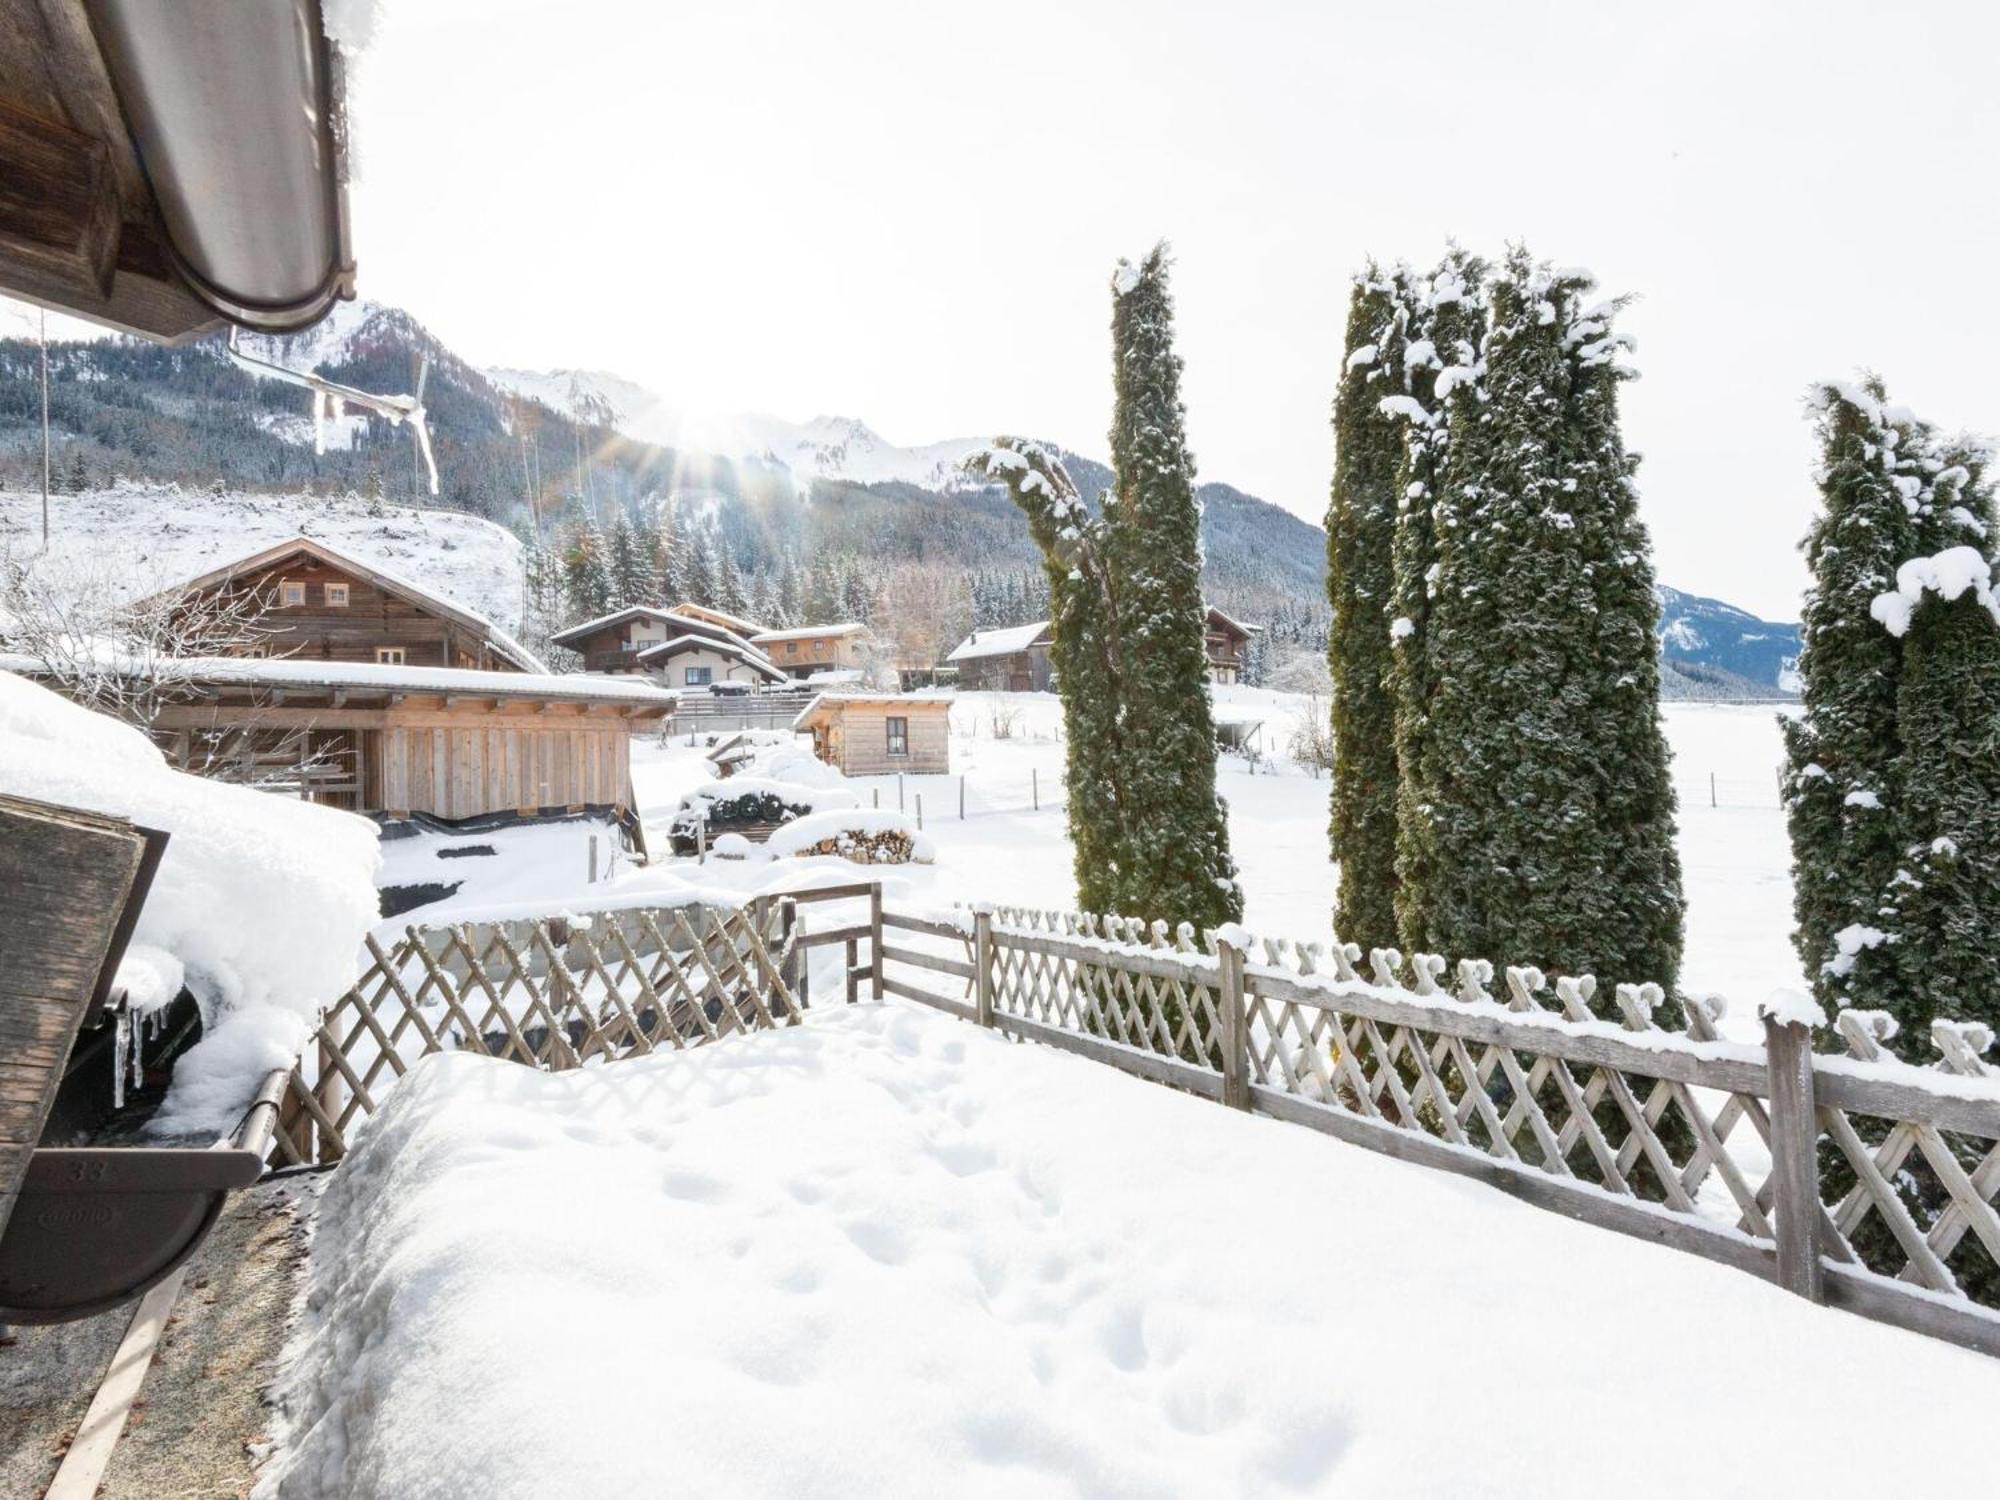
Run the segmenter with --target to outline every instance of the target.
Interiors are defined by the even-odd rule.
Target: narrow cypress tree
[[[1887,1009],[1897,1000],[1895,963],[1887,948],[1883,900],[1904,853],[1893,806],[1895,770],[1901,747],[1897,716],[1903,646],[1870,615],[1874,597],[1893,586],[1896,566],[1914,551],[1913,516],[1896,481],[1921,484],[1917,461],[1897,457],[1905,435],[1888,420],[1881,383],[1872,377],[1855,384],[1827,384],[1813,398],[1822,453],[1818,479],[1824,506],[1805,543],[1814,579],[1804,602],[1800,664],[1803,716],[1786,722],[1786,801],[1794,864],[1795,945],[1815,994],[1830,1014],[1842,1005]]]
[[[1679,956],[1679,879],[1671,864],[1672,804],[1654,777],[1616,763],[1635,748],[1665,764],[1657,726],[1657,685],[1633,666],[1631,627],[1647,613],[1632,597],[1651,583],[1643,536],[1631,511],[1630,477],[1604,375],[1581,364],[1579,302],[1589,278],[1555,273],[1517,248],[1491,282],[1481,405],[1472,420],[1453,424],[1432,514],[1435,552],[1424,646],[1435,685],[1428,722],[1430,860],[1416,940],[1445,954],[1489,956],[1546,970],[1673,983]],[[1605,726],[1593,720],[1609,713],[1638,716],[1636,726]],[[1448,394],[1466,400],[1455,377]]]
[[[1105,503],[1122,648],[1123,714],[1136,732],[1127,745],[1128,841],[1147,856],[1131,871],[1129,911],[1210,928],[1240,919],[1242,903],[1215,774],[1216,739],[1208,688],[1199,504],[1194,493],[1194,462],[1186,444],[1166,247],[1161,243],[1136,266],[1122,261],[1113,282],[1115,403],[1110,442],[1117,488]]]
[[[1929,1023],[1934,1017],[1983,1022],[2000,1030],[2000,860],[2000,604],[1993,593],[1995,503],[1983,476],[1984,455],[1966,448],[1948,449],[1921,426],[1907,436],[1897,456],[1915,459],[1927,482],[1916,494],[1915,556],[1898,569],[1898,589],[1878,597],[1873,614],[1903,648],[1896,712],[1902,753],[1895,776],[1895,811],[1903,857],[1884,895],[1897,983],[1889,1007],[1901,1025],[1894,1042],[1912,1062],[1930,1057]]]
[[[1404,456],[1399,417],[1382,399],[1401,390],[1404,311],[1395,285],[1372,262],[1351,289],[1341,378],[1334,408],[1335,470],[1327,519],[1327,593],[1332,612],[1329,645],[1333,747],[1329,842],[1340,873],[1333,925],[1338,936],[1368,948],[1394,945],[1397,774],[1390,620],[1399,471]]]
[[[1005,484],[1043,554],[1050,595],[1051,660],[1058,678],[1064,721],[1068,821],[1079,906],[1085,911],[1118,913],[1128,911],[1123,729],[1120,650],[1103,522],[1089,513],[1058,455],[1038,443],[1004,436],[964,461],[968,471]]]
[[[1163,245],[1136,267],[1122,262],[1114,282],[1115,413],[1111,441],[1116,487],[1093,518],[1056,455],[1032,442],[1006,437],[966,460],[967,470],[1006,484],[1044,555],[1053,637],[1052,653],[1065,714],[1069,816],[1080,905],[1089,910],[1214,927],[1241,917],[1241,895],[1228,845],[1225,811],[1215,791],[1215,732],[1208,698],[1198,514],[1179,394],[1180,361],[1172,349],[1172,310]]]
[[[1437,578],[1436,512],[1453,474],[1451,432],[1474,432],[1483,410],[1484,264],[1454,249],[1432,276],[1423,279],[1400,267],[1395,278],[1402,315],[1402,391],[1383,398],[1383,408],[1399,420],[1404,447],[1398,471],[1398,508],[1392,547],[1391,685],[1398,775],[1396,810],[1396,929],[1404,946],[1414,951],[1439,951],[1430,923],[1436,875],[1436,822],[1442,806],[1441,767],[1429,720],[1440,676],[1430,643],[1431,594]]]
[[[1605,908],[1593,921],[1601,936],[1594,949],[1621,964],[1616,977],[1658,982],[1670,996],[1675,990],[1682,950],[1684,901],[1675,829],[1677,803],[1659,704],[1659,607],[1647,530],[1639,517],[1635,457],[1624,449],[1617,411],[1617,387],[1632,375],[1620,358],[1631,342],[1611,329],[1621,302],[1611,301],[1573,311],[1562,338],[1570,363],[1562,488],[1586,552],[1594,592],[1592,710],[1572,731],[1591,740],[1600,780],[1599,824],[1591,836],[1603,843]],[[1580,299],[1591,287],[1580,277],[1574,291]]]

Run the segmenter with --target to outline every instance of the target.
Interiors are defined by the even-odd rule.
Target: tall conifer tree
[[[1795,946],[1817,997],[1830,1014],[1841,1005],[1888,1009],[1898,998],[1894,956],[1886,950],[1884,899],[1904,854],[1894,806],[1896,769],[1901,749],[1897,710],[1904,648],[1870,614],[1875,596],[1893,587],[1897,566],[1916,550],[1915,519],[1899,487],[1924,483],[1916,454],[1901,455],[1906,432],[1891,421],[1881,383],[1871,377],[1857,383],[1822,385],[1813,395],[1822,454],[1818,477],[1823,507],[1805,542],[1813,580],[1805,601],[1800,664],[1803,716],[1786,721],[1786,802],[1794,859]]]
[[[1341,379],[1334,409],[1335,472],[1327,520],[1327,591],[1332,613],[1329,652],[1333,746],[1330,843],[1340,874],[1333,924],[1338,935],[1368,948],[1395,944],[1395,867],[1397,766],[1391,686],[1393,547],[1403,446],[1397,413],[1383,398],[1402,393],[1404,311],[1396,286],[1372,262],[1351,288]]]

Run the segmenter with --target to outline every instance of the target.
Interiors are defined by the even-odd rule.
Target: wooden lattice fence
[[[1916,1068],[1884,1053],[1886,1017],[1844,1011],[1830,1029],[1844,1053],[1815,1055],[1806,1025],[1770,1017],[1761,1044],[1724,1038],[1722,1002],[1707,996],[1669,1005],[1656,985],[1615,985],[1605,997],[1589,976],[1550,981],[1536,970],[1461,961],[1360,949],[1169,929],[1125,919],[997,907],[942,920],[887,913],[878,921],[947,939],[943,955],[877,944],[890,969],[874,991],[901,995],[1242,1108],[1253,1109],[1403,1158],[1475,1177],[1568,1215],[1725,1261],[1815,1298],[2000,1354],[2000,1071],[1981,1056],[1993,1039],[1984,1026],[1934,1023],[1935,1067]],[[938,994],[895,974],[898,963],[964,980],[963,998]]]
[[[271,1152],[274,1165],[335,1161],[345,1154],[353,1123],[378,1108],[382,1092],[422,1056],[445,1050],[470,1051],[554,1072],[704,1044],[737,1033],[797,1023],[805,1002],[795,905],[789,900],[763,898],[729,911],[699,904],[618,910],[577,917],[411,926],[391,945],[367,939],[368,964],[352,988],[326,1009],[289,1082]]]

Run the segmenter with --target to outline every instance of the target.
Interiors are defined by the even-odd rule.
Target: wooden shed
[[[949,772],[950,694],[841,693],[820,693],[794,721],[794,731],[812,733],[815,756],[847,775],[873,775],[893,773],[940,774]]]
[[[674,709],[674,695],[640,680],[248,658],[214,658],[177,664],[175,699],[158,710],[154,735],[177,768],[396,821],[420,813],[450,822],[497,814],[539,815],[588,809],[622,815],[632,809],[629,747],[633,732],[657,729]]]

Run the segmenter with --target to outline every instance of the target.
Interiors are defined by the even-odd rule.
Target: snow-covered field
[[[1782,753],[1776,709],[1767,705],[1669,704],[1665,711],[1680,797],[1680,840],[1689,904],[1684,986],[1733,1000],[1731,1023],[1756,1030],[1755,1005],[1775,989],[1803,984],[1788,935],[1791,929],[1789,852],[1776,778]],[[952,775],[853,778],[863,806],[921,808],[937,862],[895,871],[897,884],[930,905],[977,899],[1054,909],[1072,909],[1076,894],[1063,804],[1059,702],[1051,695],[963,694],[953,709]],[[1222,756],[1218,784],[1229,805],[1232,846],[1246,893],[1246,924],[1261,934],[1319,941],[1329,934],[1335,881],[1326,841],[1328,782],[1300,770],[1283,754],[1299,716],[1321,707],[1298,695],[1241,687],[1216,690],[1224,713],[1263,719],[1262,744],[1272,755],[1254,769],[1243,756]],[[641,814],[663,848],[665,824],[681,796],[711,775],[700,745],[690,748],[685,735],[667,746],[651,739],[633,745],[634,777]],[[1011,715],[1008,736],[995,738],[995,721]],[[713,867],[706,878],[732,881],[732,872]],[[959,819],[960,776],[965,784],[965,818]]]
[[[302,534],[370,562],[453,599],[511,632],[518,628],[522,612],[520,543],[511,533],[487,520],[460,512],[415,508],[351,496],[327,497],[293,494],[210,494],[151,484],[129,484],[51,498],[51,552],[57,560],[122,597],[141,597],[173,586],[235,559]],[[28,559],[40,550],[40,494],[0,493],[0,558]]]
[[[1991,1461],[1978,1441],[2000,1399],[2000,1366],[1979,1356],[1807,1304],[1739,1272],[1535,1210],[1503,1195],[897,1004],[818,1011],[800,1028],[557,1076],[464,1055],[434,1058],[398,1087],[327,1191],[312,1263],[307,1333],[286,1377],[295,1425],[265,1492],[285,1500],[369,1496],[1060,1496],[1900,1494],[1912,1480],[1908,1444],[1842,1440],[1839,1415],[1860,1401],[1870,1433],[1933,1433],[1918,1467],[1938,1493],[1985,1493]]]

